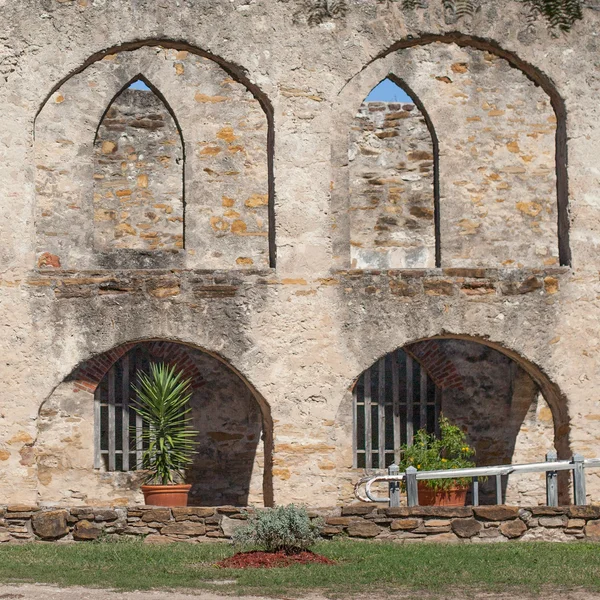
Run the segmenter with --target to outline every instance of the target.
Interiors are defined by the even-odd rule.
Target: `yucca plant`
[[[159,363],[151,363],[149,374],[139,372],[137,383],[133,385],[136,396],[133,407],[137,414],[141,416],[144,422],[142,440],[144,449],[140,467],[147,470],[146,483],[162,485],[169,485],[184,479],[184,469],[191,464],[195,452],[197,431],[190,426],[191,417],[188,416],[191,411],[189,404],[191,396],[191,379],[184,379],[182,372],[177,371],[175,367]]]

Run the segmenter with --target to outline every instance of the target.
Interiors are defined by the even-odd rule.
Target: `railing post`
[[[389,481],[389,499],[390,497],[389,506],[392,507],[400,507],[400,481]],[[388,467],[388,475],[399,475],[399,468],[397,464],[393,464]]]
[[[503,475],[499,474],[495,476],[496,486],[496,504],[501,506],[504,502],[503,503],[502,482],[502,476]]]
[[[418,506],[418,492],[416,475],[417,473],[417,469],[411,466],[406,469],[406,481],[407,501],[409,507]]]
[[[574,454],[572,458],[574,465],[573,474],[574,504],[583,506],[586,505],[586,484],[585,480],[584,457],[580,454]]]
[[[557,475],[557,471],[546,471],[547,506],[558,507],[558,494]],[[557,453],[554,449],[547,453],[546,458],[546,462],[557,462]]]
[[[475,476],[474,476],[472,480],[472,502],[473,506],[479,506],[479,477]]]

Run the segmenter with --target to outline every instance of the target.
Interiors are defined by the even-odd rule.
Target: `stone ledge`
[[[575,541],[579,540],[600,541],[600,506],[530,507],[499,506],[461,507],[408,507],[390,508],[380,505],[351,504],[346,506],[315,509],[309,511],[310,518],[322,520],[321,534],[325,539],[332,539],[341,536],[359,539],[388,541],[473,542],[522,540]],[[232,534],[255,509],[230,506],[170,508],[146,506],[118,507],[80,507],[0,506],[0,514],[6,514],[6,519],[0,522],[0,543],[20,543],[39,540],[84,542],[104,537],[143,538],[150,543],[166,543],[174,541],[201,542],[230,539]]]

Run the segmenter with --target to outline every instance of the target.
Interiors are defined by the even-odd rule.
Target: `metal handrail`
[[[471,478],[473,482],[473,505],[479,505],[479,478],[496,477],[496,497],[498,505],[502,503],[501,477],[516,473],[546,473],[547,501],[548,506],[558,506],[558,490],[556,476],[559,471],[573,471],[574,489],[574,504],[585,505],[586,499],[584,468],[600,468],[600,458],[586,459],[576,453],[571,460],[556,460],[556,454],[553,450],[547,454],[545,462],[511,465],[504,465],[432,471],[418,471],[413,467],[409,467],[405,473],[399,473],[397,465],[391,465],[388,470],[389,474],[362,477],[355,485],[354,495],[363,502],[389,502],[391,506],[399,506],[399,489],[402,482],[406,483],[408,506],[418,506],[418,493],[416,482],[424,480]],[[380,482],[389,483],[390,495],[382,498],[373,495],[372,486]],[[361,495],[360,488],[364,485],[365,493]]]

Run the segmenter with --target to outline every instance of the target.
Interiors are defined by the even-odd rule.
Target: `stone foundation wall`
[[[406,542],[470,542],[475,543],[517,541],[600,541],[600,506],[530,507],[503,506],[386,508],[381,506],[360,504],[341,507],[314,509],[309,512],[310,518],[322,520],[321,532],[324,539],[347,537],[355,539]],[[87,507],[67,508],[46,508],[24,505],[0,506],[0,543],[18,543],[38,541],[88,541],[105,538],[142,538],[148,543],[228,541],[237,527],[242,525],[254,508],[243,509],[233,506],[169,508],[143,506],[108,508]]]

